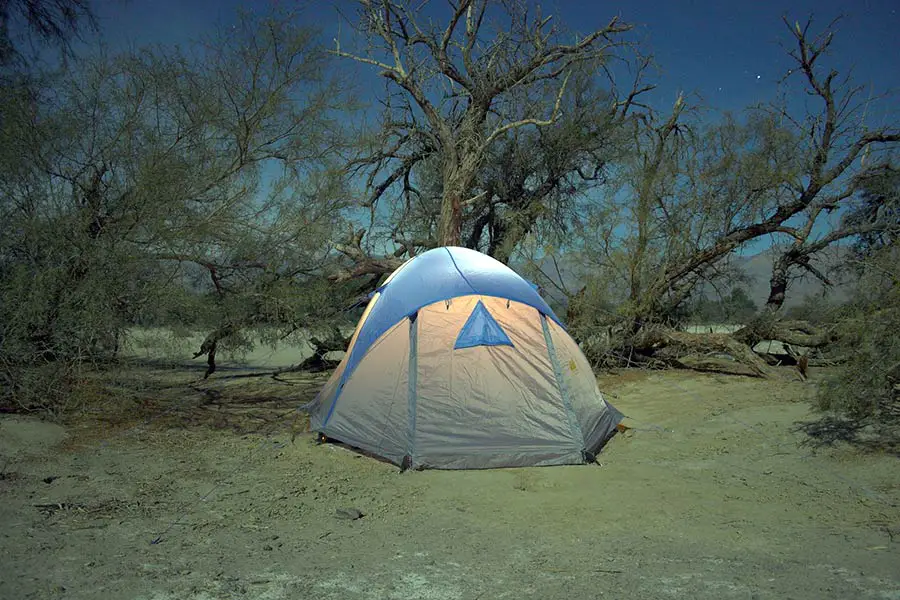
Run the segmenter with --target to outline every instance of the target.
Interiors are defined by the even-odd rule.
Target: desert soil
[[[397,468],[333,445],[316,446],[309,433],[299,433],[291,408],[307,398],[323,380],[316,377],[297,387],[268,380],[254,382],[254,393],[233,402],[227,384],[194,384],[192,401],[174,408],[159,389],[185,390],[185,381],[164,373],[144,398],[58,422],[6,415],[0,423],[0,598],[191,600],[228,599],[411,600],[654,598],[900,599],[900,460],[888,454],[864,453],[848,446],[814,449],[796,425],[812,418],[808,401],[815,383],[762,381],[682,372],[601,375],[601,387],[634,429],[616,436],[599,456],[600,465],[458,472],[431,471],[399,473]],[[355,507],[365,515],[357,521],[338,517],[337,510]]]

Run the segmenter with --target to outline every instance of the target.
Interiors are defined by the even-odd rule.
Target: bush
[[[841,323],[841,345],[848,358],[845,364],[825,381],[817,400],[820,409],[841,412],[854,419],[874,418],[881,420],[900,417],[897,387],[900,383],[900,342],[897,333],[900,329],[900,309],[893,307]]]
[[[806,321],[815,325],[825,325],[833,323],[841,318],[847,307],[842,303],[821,294],[806,294],[800,303],[785,309],[784,317],[789,320],[797,320]]]
[[[758,308],[745,289],[738,286],[733,288],[728,295],[713,299],[702,297],[697,300],[694,306],[690,307],[690,320],[697,321],[707,324],[720,323],[747,323],[757,314]]]
[[[900,329],[900,269],[897,265],[898,251],[888,248],[877,256],[869,257],[862,265],[858,293],[848,308],[853,313],[838,324],[839,341],[835,352],[846,361],[824,381],[815,399],[819,410],[832,412],[850,420],[871,425],[881,433],[895,437],[900,420],[900,338],[897,334]]]

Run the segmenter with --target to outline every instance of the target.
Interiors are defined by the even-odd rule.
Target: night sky
[[[853,66],[854,79],[861,84],[874,86],[874,93],[900,89],[900,2],[896,0],[728,0],[685,0],[622,2],[557,0],[543,3],[544,11],[575,31],[585,32],[604,25],[614,14],[637,26],[633,35],[645,42],[644,48],[653,53],[662,70],[651,103],[661,108],[671,105],[679,91],[698,94],[704,106],[721,110],[738,110],[750,104],[775,98],[777,82],[790,64],[783,45],[792,41],[780,17],[803,21],[812,13],[819,27],[844,14],[833,48],[834,64],[843,72]],[[229,23],[239,7],[255,6],[264,10],[267,3],[232,0],[97,0],[95,5],[107,42],[114,46],[125,43],[183,43],[211,28],[216,22]],[[305,19],[322,28],[324,40],[334,37],[338,21],[336,6],[351,15],[355,4],[350,0],[326,0],[308,3],[303,13]]]

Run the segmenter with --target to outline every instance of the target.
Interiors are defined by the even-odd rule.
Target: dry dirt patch
[[[891,456],[864,454],[847,447],[815,452],[794,424],[808,417],[809,384],[666,372],[600,376],[600,384],[635,428],[613,439],[596,466],[398,474],[396,468],[335,446],[316,446],[308,433],[292,438],[290,417],[275,418],[303,402],[312,383],[294,386],[293,393],[259,380],[244,388],[233,378],[197,386],[185,406],[153,421],[140,420],[90,444],[71,441],[89,432],[89,416],[67,427],[8,417],[0,419],[0,432],[16,431],[2,438],[3,461],[10,453],[17,478],[0,481],[0,598],[130,598],[150,600],[232,598],[402,599],[553,598],[900,598],[899,462]],[[360,520],[338,519],[337,510],[353,507],[365,514]],[[221,413],[233,421],[226,428],[203,416]],[[215,403],[202,403],[212,388],[220,392]]]

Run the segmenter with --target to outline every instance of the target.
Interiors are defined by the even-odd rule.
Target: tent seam
[[[415,451],[416,414],[417,394],[417,386],[418,322],[418,312],[409,319],[409,343],[408,388],[407,443],[407,452],[409,457],[410,467],[414,464]]]
[[[586,441],[584,437],[584,433],[578,424],[567,388],[562,376],[562,371],[549,328],[546,315],[539,312],[544,337],[554,374],[568,420],[571,433],[576,441],[580,441],[581,446],[580,451],[583,452],[586,450]]]
[[[444,249],[446,250],[454,267],[461,277],[469,287],[472,291],[474,295],[478,295],[479,293],[458,266],[454,257],[450,249],[445,247]]]

